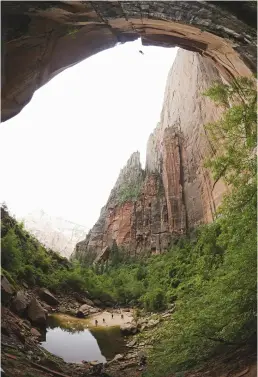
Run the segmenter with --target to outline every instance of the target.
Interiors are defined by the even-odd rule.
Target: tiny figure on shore
[[[125,318],[124,317],[123,313],[122,315],[121,313],[121,319]]]
[[[112,320],[113,318],[113,312],[112,314]]]
[[[98,325],[98,321],[96,319],[95,321],[95,325],[97,326]]]
[[[103,317],[103,323],[105,323],[105,319]]]

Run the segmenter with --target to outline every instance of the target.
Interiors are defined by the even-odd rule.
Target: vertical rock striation
[[[204,125],[218,119],[222,110],[207,98],[203,96],[203,92],[216,80],[221,80],[219,73],[209,60],[197,53],[180,50],[168,75],[160,121],[154,131],[150,136],[147,145],[145,171],[142,170],[139,152],[133,153],[125,167],[121,172],[115,186],[112,191],[106,205],[101,211],[99,219],[87,236],[86,240],[77,244],[73,257],[81,258],[93,261],[106,246],[111,247],[114,240],[121,247],[131,254],[146,252],[159,253],[164,251],[169,247],[171,240],[193,229],[200,224],[213,221],[218,206],[227,188],[222,181],[214,183],[209,173],[204,166],[204,159],[215,151],[205,133]]]
[[[147,147],[146,172],[156,171],[162,174],[166,190],[170,216],[175,217],[174,211],[179,211],[182,225],[182,229],[190,229],[202,222],[211,222],[214,218],[215,212],[227,187],[220,181],[214,185],[209,173],[203,166],[205,158],[214,152],[205,132],[203,125],[218,119],[222,110],[202,94],[215,81],[221,81],[219,73],[209,60],[196,53],[179,50],[176,58],[168,76],[160,122],[149,139]],[[180,218],[176,222],[176,229],[178,229]]]

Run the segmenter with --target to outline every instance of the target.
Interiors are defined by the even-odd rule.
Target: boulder
[[[44,312],[47,318],[48,315],[48,310],[44,308],[43,309]]]
[[[134,339],[128,343],[127,346],[128,347],[133,347],[137,344],[137,340],[135,339]]]
[[[28,329],[31,329],[31,325],[30,321],[26,320],[23,321],[23,326]]]
[[[1,335],[11,336],[10,335],[10,330],[7,324],[8,323],[3,323],[2,321],[1,326]]]
[[[167,312],[172,314],[172,312],[173,314],[176,308],[175,306],[173,307],[167,311]]]
[[[36,337],[40,337],[41,335],[41,333],[36,329],[35,328],[31,328],[30,332],[31,332],[32,335]]]
[[[42,307],[36,298],[33,298],[29,304],[28,307],[28,316],[31,321],[36,324],[40,326],[45,326],[46,324],[46,320],[47,318],[43,308]]]
[[[44,309],[48,312],[52,312],[53,308],[49,305],[44,302],[42,302],[42,305]]]
[[[135,360],[128,360],[128,362],[122,364],[119,368],[120,370],[124,370],[125,369],[137,367],[139,365],[137,361]]]
[[[74,295],[74,297],[78,303],[85,304],[87,303],[85,297],[83,297],[77,292],[75,292]]]
[[[59,307],[58,312],[63,314],[67,314],[71,316],[76,316],[77,312],[77,311],[68,307],[62,306],[63,307]]]
[[[125,324],[124,324],[120,326],[120,330],[123,336],[124,335],[133,335],[135,334],[139,331],[136,325],[131,323],[127,323]]]
[[[124,355],[120,354],[116,354],[114,358],[113,357],[113,361],[118,361],[124,359]]]
[[[88,299],[84,299],[84,304],[87,304],[89,306],[94,307],[94,302],[92,300]]]
[[[89,315],[90,313],[90,309],[92,309],[92,307],[86,304],[85,304],[81,306],[77,312],[76,316],[79,318],[83,318]]]
[[[146,326],[148,328],[152,328],[158,325],[160,321],[158,319],[156,320],[153,319],[149,320],[149,321]]]
[[[6,277],[2,275],[1,278],[1,302],[5,304],[9,303],[15,292],[13,287]]]
[[[19,315],[23,315],[26,309],[28,304],[27,299],[23,291],[18,291],[14,299],[11,304],[11,310],[17,314]]]
[[[12,327],[12,331],[19,340],[24,344],[25,342],[25,334],[23,330],[17,325],[13,325]]]
[[[92,369],[92,372],[96,375],[98,375],[102,374],[103,370],[103,366],[104,364],[98,361],[92,361],[89,363]]]
[[[48,304],[50,305],[54,305],[55,306],[59,304],[59,302],[58,300],[49,290],[45,289],[40,289],[39,292],[39,297]]]
[[[127,360],[129,360],[137,358],[138,354],[136,353],[128,353],[125,358]]]
[[[120,361],[124,359],[124,355],[120,354],[119,354],[115,355],[115,356],[112,360],[108,362],[108,366],[109,365],[116,362]]]
[[[94,299],[93,301],[94,305],[95,305],[99,307],[103,306],[103,303],[98,299]]]
[[[162,315],[163,320],[164,319],[169,318],[171,318],[171,313],[166,313]]]
[[[79,318],[84,318],[89,315],[92,314],[96,313],[100,311],[100,309],[96,308],[86,304],[85,304],[81,306],[77,312],[76,315]]]
[[[147,323],[147,319],[145,318],[139,318],[137,321],[138,325],[143,325]]]

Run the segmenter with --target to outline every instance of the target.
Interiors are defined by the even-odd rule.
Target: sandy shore
[[[95,320],[99,321],[98,322],[98,327],[102,327],[119,326],[123,324],[132,322],[133,320],[132,311],[130,312],[123,311],[122,309],[120,310],[116,310],[104,311],[100,313],[97,313],[87,318],[87,323],[91,326],[96,326],[95,324]],[[121,318],[121,313],[123,316],[123,318]],[[113,313],[113,317],[112,319],[112,315]],[[103,323],[103,319],[105,320]]]
[[[90,315],[89,317],[83,318],[72,317],[68,315],[64,314],[59,314],[57,313],[52,316],[55,317],[62,323],[67,325],[73,328],[74,327],[81,326],[85,328],[102,328],[115,326],[119,326],[123,324],[130,323],[133,321],[133,311],[128,312],[128,311],[114,309],[110,309],[108,312],[107,310],[94,314]],[[95,320],[99,321],[96,326]],[[121,313],[124,316],[121,319]],[[113,313],[113,318],[111,317]],[[104,318],[104,323],[103,321]]]

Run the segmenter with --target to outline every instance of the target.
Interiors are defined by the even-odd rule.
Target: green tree
[[[110,263],[112,266],[116,266],[117,265],[121,262],[122,258],[122,254],[121,256],[119,249],[117,245],[116,240],[113,240],[112,246],[110,252]]]
[[[2,267],[7,270],[14,271],[16,271],[19,267],[20,262],[21,264],[21,254],[19,240],[17,237],[13,228],[10,228],[5,236],[2,238],[1,243],[1,259]]]
[[[245,78],[241,78],[233,81],[231,85],[221,84],[217,84],[206,92],[206,95],[215,100],[219,104],[225,108],[225,110],[220,120],[214,123],[209,124],[205,126],[209,138],[213,144],[216,152],[212,157],[208,159],[206,165],[212,172],[216,181],[222,177],[228,184],[238,188],[240,184],[249,186],[252,183],[255,176],[257,167],[255,150],[257,143],[257,93],[252,79]]]

